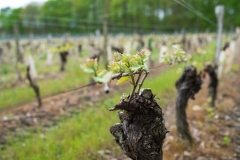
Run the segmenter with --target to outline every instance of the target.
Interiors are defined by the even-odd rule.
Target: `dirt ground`
[[[224,75],[219,84],[217,99],[215,108],[208,107],[208,91],[207,87],[208,83],[208,76],[204,81],[201,91],[196,95],[195,100],[189,100],[187,111],[188,121],[191,133],[195,141],[192,147],[191,147],[185,142],[178,138],[179,139],[174,138],[177,136],[175,122],[175,107],[174,103],[169,105],[164,112],[165,114],[166,127],[170,132],[167,136],[163,148],[164,156],[163,160],[211,160],[236,160],[240,159],[240,100],[239,102],[240,94],[240,81],[239,79],[240,71],[232,71],[231,73]],[[170,99],[173,96],[169,96]]]

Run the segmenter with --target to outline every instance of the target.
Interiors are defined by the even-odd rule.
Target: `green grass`
[[[82,112],[80,117],[77,113],[71,118],[65,121],[63,121],[56,127],[54,127],[45,134],[45,133],[40,132],[36,134],[30,134],[29,138],[20,142],[12,142],[7,145],[11,146],[1,153],[0,150],[0,155],[2,155],[4,159],[25,159],[33,160],[64,159],[68,160],[73,159],[88,159],[89,157],[92,159],[97,156],[97,151],[103,149],[111,149],[111,145],[112,146],[116,144],[112,141],[108,141],[113,139],[108,131],[110,125],[118,121],[115,113],[111,113],[106,109],[118,102],[113,100],[109,100],[101,104],[97,104],[97,105],[93,107],[88,105]]]
[[[117,117],[117,112],[109,112],[108,108],[112,107],[119,102],[119,98],[122,93],[118,93],[111,97],[98,103],[95,103],[94,106],[85,105],[83,110],[69,118],[66,118],[61,121],[58,126],[55,126],[46,131],[39,129],[38,133],[30,133],[29,136],[13,138],[15,137],[8,137],[9,139],[8,143],[5,149],[0,152],[0,158],[12,160],[16,159],[23,160],[39,160],[58,159],[62,160],[81,159],[87,160],[96,159],[101,159],[97,153],[97,151],[107,149],[111,150],[115,156],[123,154],[114,141],[112,136],[109,132],[109,127],[119,121]],[[175,66],[162,72],[159,76],[152,78],[151,77],[145,82],[144,87],[151,88],[160,100],[158,102],[161,107],[166,106],[167,100],[160,98],[167,94],[171,94],[175,96],[174,92],[175,88],[174,84],[180,75],[176,74],[176,71],[179,66]],[[213,50],[214,45],[210,45],[207,50]],[[127,89],[126,93],[130,93],[130,89]],[[212,58],[211,54],[208,58]]]
[[[64,77],[61,79],[48,79],[41,81],[37,83],[39,85],[40,89],[41,96],[47,95],[59,92],[60,91],[75,87],[88,83],[89,78],[90,76],[83,72],[80,68],[80,62],[77,60],[72,59],[69,62],[66,67],[66,71],[61,73],[60,74]],[[8,88],[0,91],[0,108],[4,108],[4,107],[12,105],[29,100],[35,99],[35,95],[31,87],[28,86],[28,82],[26,82],[27,84],[23,86],[19,86],[14,88]],[[49,67],[47,66],[43,66],[44,70],[41,71],[46,73],[47,69],[48,71],[49,72],[53,72],[57,74],[59,69],[59,65],[54,65]]]

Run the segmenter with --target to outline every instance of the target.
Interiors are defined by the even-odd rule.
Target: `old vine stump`
[[[115,140],[127,156],[134,160],[162,160],[163,153],[162,152],[162,147],[165,137],[165,136],[168,131],[166,130],[163,118],[162,110],[155,100],[153,95],[151,89],[143,89],[139,94],[135,93],[131,101],[129,102],[123,98],[119,104],[115,105],[115,107],[109,110],[119,110],[118,115],[122,123],[118,123],[110,127],[110,132],[115,138]]]
[[[190,142],[191,145],[192,141],[192,138],[189,130],[186,113],[186,108],[188,104],[188,99],[190,98],[195,99],[194,96],[201,88],[202,81],[201,78],[200,74],[197,74],[197,71],[195,67],[191,65],[189,66],[187,66],[184,71],[180,78],[177,80],[176,85],[177,91],[178,89],[176,104],[176,121],[177,131],[179,135],[181,138]]]
[[[211,99],[210,104],[211,107],[214,107],[215,106],[215,102],[217,95],[218,79],[217,75],[215,71],[215,67],[214,67],[211,65],[207,65],[204,69],[204,71],[208,73],[210,80],[208,87],[208,94]]]
[[[67,62],[67,57],[69,54],[69,52],[67,51],[62,51],[58,54],[60,54],[61,64],[61,66],[60,71],[64,71],[65,70],[65,66]]]
[[[31,77],[30,70],[30,66],[27,66],[27,72],[26,77],[28,80],[30,85],[33,89],[33,90],[35,93],[36,97],[38,101],[38,106],[41,107],[42,105],[42,100],[41,99],[39,86],[35,83],[33,81]]]

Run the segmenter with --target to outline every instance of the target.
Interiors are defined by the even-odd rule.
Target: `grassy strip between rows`
[[[123,154],[114,141],[112,136],[109,132],[109,127],[119,121],[116,112],[109,112],[107,108],[113,107],[119,100],[121,93],[118,93],[102,102],[97,103],[93,106],[85,105],[83,110],[79,113],[74,114],[72,117],[61,121],[58,126],[53,127],[46,132],[40,131],[37,133],[31,133],[26,137],[10,139],[4,150],[0,151],[0,159],[8,159],[15,160],[13,159],[26,160],[42,160],[57,159],[62,160],[81,159],[85,160],[98,159],[102,159],[98,153],[98,151],[107,149],[112,151],[112,154],[116,156]],[[179,76],[176,72],[176,68],[180,66],[176,66],[161,73],[161,75],[152,79],[149,78],[144,85],[144,87],[151,88],[158,98],[161,98],[165,94],[173,93],[174,89],[174,84]],[[162,107],[166,106],[167,100],[161,100],[157,103]],[[213,51],[214,45],[207,46],[207,51]],[[212,57],[211,53],[207,59],[213,58]]]
[[[62,78],[51,79],[47,79],[38,83],[40,90],[41,96],[43,96],[51,94],[60,92],[67,89],[77,87],[84,84],[87,84],[89,79],[89,74],[83,72],[79,67],[81,63],[79,59],[73,56],[68,60],[68,61],[65,72],[59,73],[59,69],[60,65],[59,63],[53,65],[47,66],[45,64],[45,58],[40,60],[36,62],[36,67],[38,70],[39,74],[48,73],[54,73],[58,75],[62,76]],[[20,86],[12,88],[8,88],[0,91],[0,109],[5,107],[10,106],[23,102],[34,99],[35,95],[32,89],[32,88],[27,85],[23,86]],[[156,62],[158,54],[157,50],[153,52],[153,57],[155,61]],[[82,54],[84,58],[81,61],[87,57],[89,53],[87,52],[83,52]],[[12,73],[8,76],[15,77],[15,73]],[[27,79],[26,82],[28,84]]]
[[[85,74],[80,68],[80,61],[74,57],[69,58],[69,63],[67,63],[65,72],[59,73],[59,70],[60,64],[50,65],[52,66],[47,66],[45,65],[45,61],[43,62],[41,61],[36,63],[36,67],[39,68],[40,75],[42,73],[54,73],[57,75],[55,76],[60,76],[60,78],[51,79],[48,79],[38,82],[38,84],[40,88],[40,92],[42,96],[60,92],[61,91],[71,88],[77,87],[82,84],[86,84],[87,83],[89,79],[89,75],[86,76],[86,72]],[[25,80],[27,84],[27,85],[4,89],[4,90],[0,91],[0,108],[2,108],[13,105],[30,100],[34,99],[35,95],[31,87],[29,87],[28,84],[27,80]]]

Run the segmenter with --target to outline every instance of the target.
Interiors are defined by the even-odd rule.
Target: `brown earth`
[[[240,81],[239,79],[240,71],[233,71],[226,75],[220,80],[220,84],[218,90],[218,94],[215,108],[208,107],[208,91],[207,93],[208,77],[204,81],[204,83],[200,92],[196,96],[196,100],[189,100],[187,111],[188,121],[191,133],[195,141],[193,146],[191,147],[185,142],[180,139],[174,137],[177,137],[175,122],[175,104],[170,104],[164,112],[165,114],[166,127],[170,132],[166,138],[163,149],[164,156],[164,160],[232,160],[236,160],[240,159],[240,128],[239,124],[240,120],[240,101],[238,100],[240,97]],[[238,145],[236,142],[238,139]],[[171,99],[174,100],[174,97]]]

